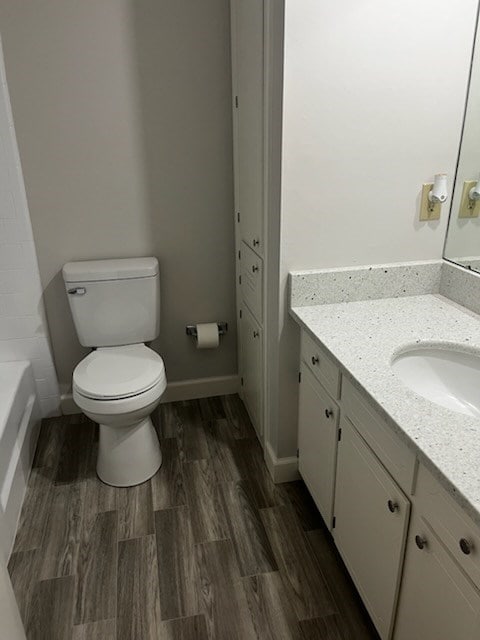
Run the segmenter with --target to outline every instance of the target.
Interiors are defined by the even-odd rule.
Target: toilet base
[[[97,473],[100,480],[106,484],[119,487],[126,487],[138,485],[150,479],[158,470],[162,463],[162,456],[157,435],[150,417],[148,417],[130,426],[112,426],[100,424],[99,452],[97,462]]]

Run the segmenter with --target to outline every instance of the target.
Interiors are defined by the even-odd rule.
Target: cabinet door
[[[301,380],[299,396],[299,424],[298,428],[299,470],[327,526],[331,528],[338,435],[338,407],[310,371],[306,365],[302,363],[301,368]]]
[[[232,65],[234,90],[236,94],[236,104],[234,110],[235,179],[236,207],[240,215],[241,238],[260,255],[263,255],[263,158],[264,126],[263,122],[264,102],[264,5],[263,0],[231,0],[232,24]]]
[[[480,636],[480,594],[438,540],[430,526],[421,518],[414,518],[411,525],[394,636],[394,640],[478,640]],[[415,540],[418,535],[419,547]]]
[[[347,419],[341,419],[341,439],[338,445],[337,472],[335,495],[335,527],[333,531],[335,542],[380,635],[384,640],[390,637],[400,578],[410,509],[410,503],[365,442]]]
[[[259,437],[263,435],[263,377],[262,373],[263,351],[263,340],[262,331],[255,319],[246,306],[242,304],[242,318],[240,322],[241,340],[241,366],[243,382],[242,391],[242,396],[253,424]]]

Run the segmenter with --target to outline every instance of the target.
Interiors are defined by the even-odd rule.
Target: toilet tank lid
[[[84,282],[116,280],[150,277],[157,275],[159,271],[158,260],[154,257],[111,259],[73,262],[66,263],[63,267],[62,271],[64,281],[69,283],[76,282]]]

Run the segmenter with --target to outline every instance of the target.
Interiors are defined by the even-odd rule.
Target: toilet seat
[[[166,378],[163,360],[156,352],[142,344],[136,344],[117,347],[99,348],[88,355],[78,364],[73,373],[73,386],[74,394],[84,398],[99,401],[128,399],[143,394],[156,387],[166,388]]]
[[[161,381],[142,393],[124,398],[96,399],[90,398],[82,395],[73,387],[73,399],[76,404],[81,410],[90,414],[96,414],[98,418],[93,420],[99,423],[105,423],[108,416],[113,417],[117,417],[124,416],[127,421],[129,420],[131,415],[138,411],[143,411],[151,405],[156,405],[166,389],[166,381]]]

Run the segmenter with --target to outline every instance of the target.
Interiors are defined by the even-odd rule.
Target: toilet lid
[[[132,397],[150,389],[161,380],[166,378],[163,360],[156,352],[142,344],[97,349],[84,358],[76,367],[73,374],[73,384],[76,391],[83,396],[94,399],[108,399]]]

